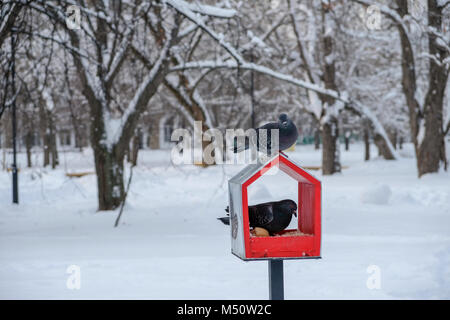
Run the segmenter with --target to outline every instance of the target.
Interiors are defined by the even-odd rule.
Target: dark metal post
[[[284,286],[283,263],[283,259],[277,259],[275,260],[268,260],[269,284],[269,300],[284,300]]]
[[[19,203],[18,196],[18,177],[16,157],[16,129],[17,131],[16,124],[16,94],[15,89],[16,91],[15,84],[15,51],[16,39],[14,39],[14,33],[11,37],[12,62],[11,71],[11,84],[13,97],[12,106],[12,134],[13,142],[12,140],[13,146],[13,158],[12,171],[13,203]]]

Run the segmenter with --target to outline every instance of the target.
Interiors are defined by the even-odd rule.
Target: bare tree
[[[428,0],[423,10],[425,16],[415,18],[409,13],[407,0],[395,0],[395,9],[379,3],[360,0],[353,0],[365,6],[376,5],[384,15],[394,23],[398,31],[401,53],[401,79],[402,89],[409,112],[409,119],[411,134],[411,139],[414,144],[417,162],[418,173],[419,177],[427,173],[437,172],[440,167],[448,168],[445,150],[445,136],[448,132],[450,124],[445,122],[443,116],[445,91],[448,79],[450,62],[449,56],[450,50],[448,38],[449,30],[444,30],[445,20],[448,26],[449,18],[444,16],[444,10],[448,11],[449,1]],[[418,65],[417,60],[420,56],[428,59],[428,70],[427,75],[428,83],[423,101],[421,101],[419,92],[421,89],[418,82]],[[422,30],[421,34],[427,39],[426,49],[417,44],[417,40],[412,36],[408,24],[417,23]]]
[[[192,125],[196,121],[202,121],[202,132],[217,127],[223,129],[227,126],[248,126],[252,118],[255,123],[286,109],[295,117],[302,112],[312,116],[321,127],[323,147],[323,165],[324,175],[340,171],[338,136],[338,120],[342,111],[349,111],[357,116],[366,118],[394,157],[396,152],[376,114],[345,89],[346,74],[342,72],[341,62],[345,45],[340,44],[339,34],[334,27],[342,18],[346,8],[330,6],[325,1],[313,6],[315,33],[311,39],[302,38],[301,29],[304,24],[312,24],[301,15],[302,7],[295,1],[282,2],[276,10],[263,3],[237,11],[232,9],[234,1],[225,9],[177,0],[143,1],[50,1],[38,0],[21,4],[39,18],[32,21],[40,27],[21,31],[31,38],[58,45],[50,66],[51,55],[46,51],[43,78],[36,76],[35,100],[40,100],[43,135],[55,136],[62,107],[66,103],[76,135],[82,121],[72,105],[76,95],[81,94],[89,110],[88,120],[97,176],[99,210],[116,209],[124,199],[124,156],[132,143],[135,155],[137,149],[136,136],[139,119],[156,95],[164,103],[169,104]],[[66,7],[74,4],[81,14],[81,22],[78,26],[67,24]],[[257,105],[259,110],[253,118],[250,105]],[[46,145],[54,145],[54,138],[48,137]],[[253,89],[248,84],[251,77],[255,78]],[[39,57],[28,56],[29,61],[36,61]],[[10,5],[19,2],[12,0],[4,0]],[[68,65],[75,67],[69,72]]]

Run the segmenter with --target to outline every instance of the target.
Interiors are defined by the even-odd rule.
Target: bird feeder
[[[265,162],[249,165],[229,180],[229,199],[232,253],[243,260],[256,260],[320,258],[321,236],[321,182],[289,158],[284,153],[280,153]],[[248,205],[248,187],[275,166],[297,182],[298,225],[296,229],[285,230],[274,236],[261,237],[252,235],[250,231]]]

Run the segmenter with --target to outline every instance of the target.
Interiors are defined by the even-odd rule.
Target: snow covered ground
[[[192,166],[173,167],[169,161],[170,151],[142,151],[139,156],[140,166],[134,170],[132,186],[120,227],[112,228],[117,212],[97,212],[95,175],[72,179],[65,177],[66,172],[92,171],[92,153],[88,149],[83,153],[60,153],[61,167],[56,170],[36,168],[22,170],[20,174],[20,206],[11,205],[11,175],[0,171],[0,298],[79,299],[268,299],[267,261],[243,262],[230,254],[230,229],[216,220],[227,204],[227,179],[239,170],[240,166],[218,166],[206,169]],[[376,158],[364,163],[362,145],[353,144],[349,152],[342,152],[343,165],[349,167],[340,174],[323,178],[319,172],[311,172],[323,181],[323,221],[322,260],[285,261],[285,298],[290,299],[430,299],[437,298],[450,299],[450,174],[442,172],[418,179],[411,147],[406,145],[401,161],[387,161]],[[302,146],[288,155],[303,165],[320,165],[320,153],[307,146]],[[289,188],[289,181],[281,179],[274,186],[259,186],[254,195],[281,198]],[[66,271],[70,265],[80,266],[80,289],[70,290],[66,285],[69,275]],[[379,270],[381,288],[369,289],[366,282],[374,276],[373,270]],[[24,168],[25,162],[22,154],[19,159]]]

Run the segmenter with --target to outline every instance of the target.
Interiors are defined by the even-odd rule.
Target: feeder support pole
[[[284,300],[284,286],[283,263],[283,259],[272,259],[268,261],[269,285],[269,300]]]

